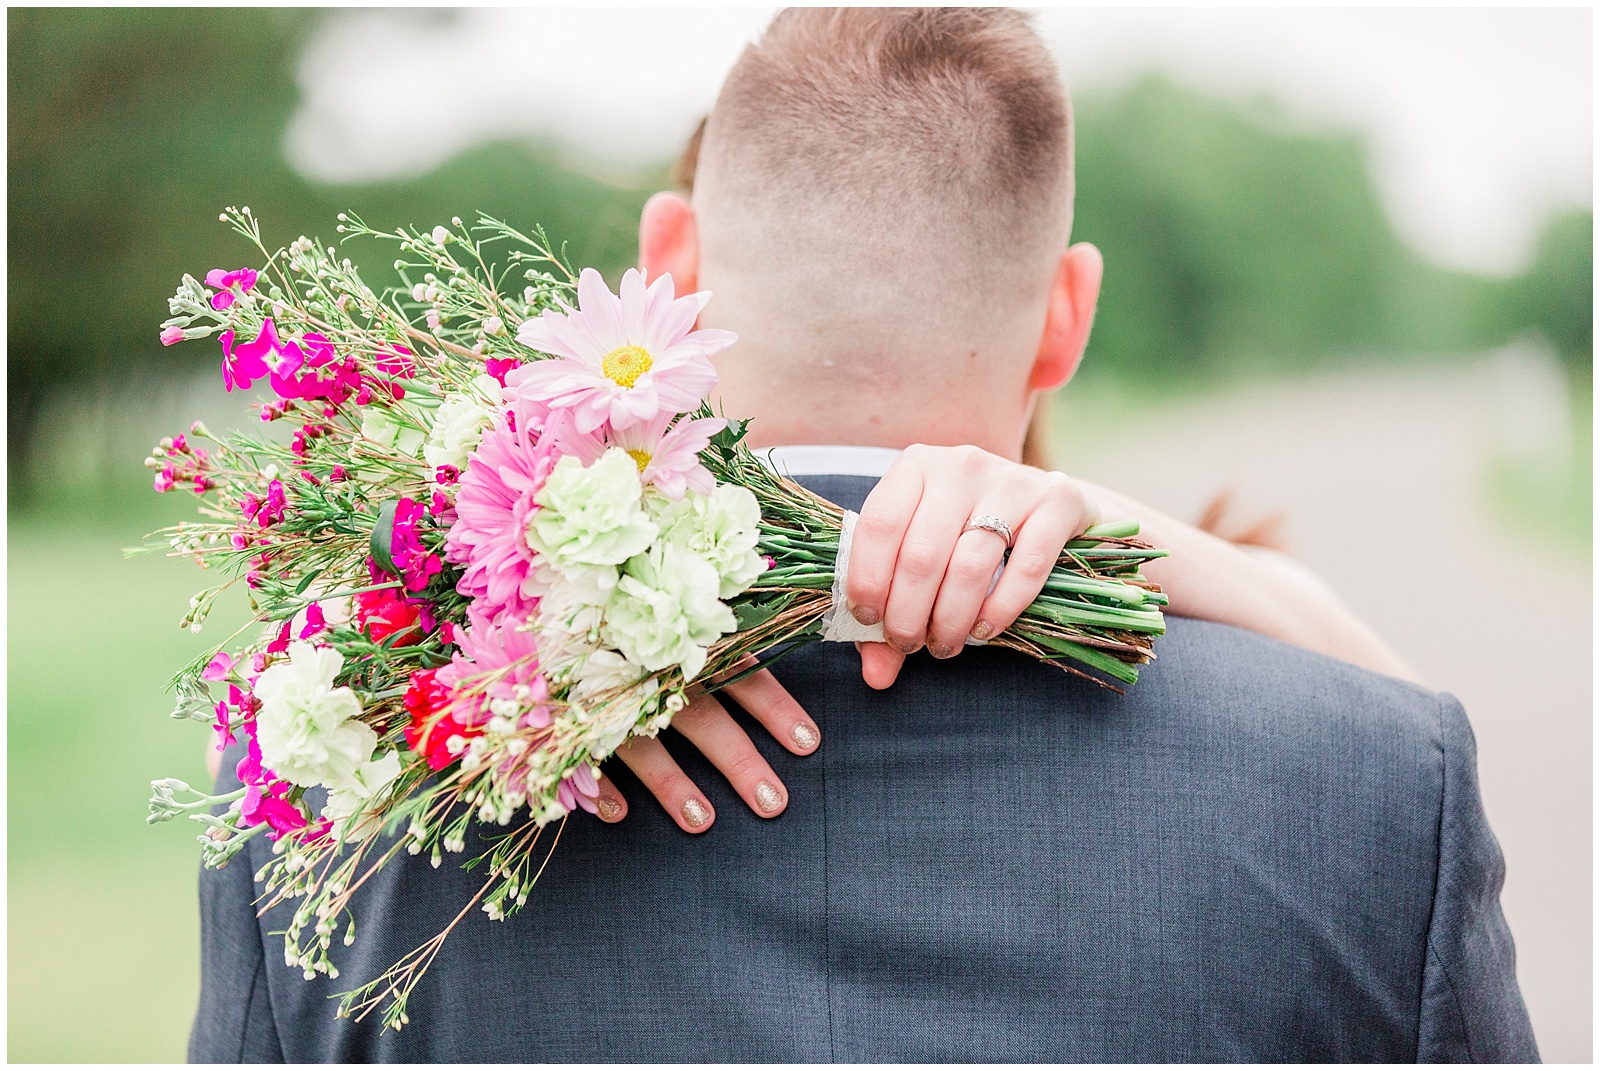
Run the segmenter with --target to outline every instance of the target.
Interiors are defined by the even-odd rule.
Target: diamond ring
[[[1008,550],[1014,546],[1014,537],[1011,527],[1002,519],[993,515],[981,514],[973,514],[962,531],[981,530],[988,531],[998,535],[1004,540]]]

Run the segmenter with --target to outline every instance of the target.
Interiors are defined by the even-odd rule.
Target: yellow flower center
[[[646,469],[652,459],[652,455],[646,451],[638,449],[629,449],[625,451],[635,462],[641,474]]]
[[[624,388],[631,388],[641,376],[650,370],[653,362],[650,354],[640,346],[627,345],[616,349],[607,354],[602,361],[602,371],[605,376]]]

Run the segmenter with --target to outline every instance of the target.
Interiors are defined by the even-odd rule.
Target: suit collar
[[[866,477],[875,480],[884,476],[902,451],[896,449],[854,445],[784,445],[756,453],[780,473],[795,478],[828,475]]]

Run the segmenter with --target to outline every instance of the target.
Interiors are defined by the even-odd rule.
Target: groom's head
[[[1071,113],[1054,62],[1022,14],[1007,9],[798,9],[782,12],[732,68],[700,138],[691,202],[659,196],[644,213],[642,244],[646,267],[716,293],[702,323],[734,328],[743,339],[721,364],[728,412],[764,409],[760,397],[780,397],[804,428],[783,429],[764,412],[762,423],[775,439],[816,438],[818,413],[896,399],[925,411],[915,438],[972,441],[980,434],[969,427],[927,428],[963,418],[936,412],[946,396],[996,424],[1021,425],[1033,392],[1058,386],[1070,374],[1082,349],[1098,283],[1098,257],[1080,247],[1078,280],[1066,254],[1072,207]],[[885,445],[900,434],[884,428]]]

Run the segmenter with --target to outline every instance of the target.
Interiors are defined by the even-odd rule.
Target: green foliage
[[[1579,210],[1559,217],[1546,228],[1531,270],[1513,285],[1508,318],[1511,327],[1527,326],[1545,336],[1577,379],[1586,382],[1592,377],[1593,291],[1593,213]]]
[[[1578,213],[1554,223],[1530,274],[1507,283],[1436,268],[1405,247],[1393,231],[1371,183],[1365,147],[1353,135],[1297,132],[1266,108],[1254,115],[1150,75],[1117,96],[1087,95],[1078,101],[1076,239],[1095,242],[1106,255],[1106,275],[1087,368],[1129,375],[1193,378],[1270,364],[1280,367],[1353,354],[1383,352],[1453,353],[1490,347],[1531,329],[1542,331],[1571,360],[1590,361],[1590,214]]]

